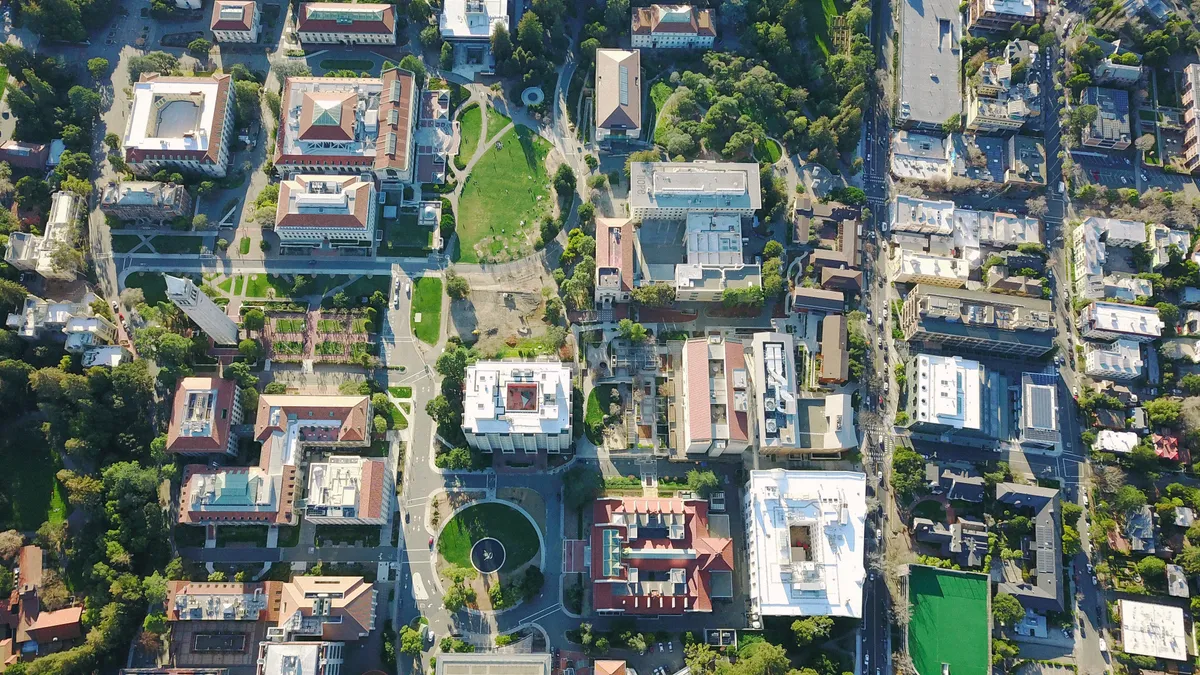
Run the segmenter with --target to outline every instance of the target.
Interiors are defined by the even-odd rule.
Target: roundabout
[[[476,542],[472,547],[470,556],[472,564],[476,570],[483,574],[491,574],[500,570],[504,564],[506,556],[504,545],[497,539],[490,537],[484,537]]]

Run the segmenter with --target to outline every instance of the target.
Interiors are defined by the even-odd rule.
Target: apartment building
[[[922,285],[914,286],[903,303],[899,321],[905,340],[956,351],[969,351],[1021,358],[1038,358],[1053,349],[1054,328],[1052,303],[1045,300],[995,294],[987,292]]]
[[[710,456],[741,453],[749,447],[749,381],[743,343],[738,340],[727,340],[719,336],[688,339],[683,348],[681,363],[675,376],[677,382],[676,395],[677,421],[675,450],[685,457]]]
[[[1130,248],[1149,242],[1145,223],[1109,218],[1087,217],[1073,232],[1072,252],[1076,293],[1086,299],[1104,298],[1104,267],[1107,262],[1107,246]]]
[[[1110,344],[1089,342],[1085,344],[1085,371],[1087,375],[1108,380],[1125,381],[1136,379],[1142,375],[1144,363],[1141,352],[1141,343],[1134,340],[1121,338],[1116,340]]]
[[[274,229],[280,240],[280,247],[308,252],[315,250],[336,250],[346,248],[368,248],[373,246],[378,215],[375,182],[355,176],[297,175],[291,179],[280,181],[277,209]]]
[[[395,490],[393,475],[384,459],[370,459],[355,455],[332,455],[322,462],[310,463],[308,467],[308,486],[304,502],[304,519],[317,525],[384,525],[389,522],[393,511]]]
[[[1132,143],[1129,96],[1126,90],[1098,87],[1093,86],[1086,89],[1082,95],[1081,105],[1096,105],[1098,112],[1096,118],[1088,125],[1083,128],[1081,134],[1081,144],[1088,148],[1120,150],[1126,150]]]
[[[761,207],[761,191],[758,165],[754,163],[735,163],[694,161],[685,163],[651,162],[638,162],[631,165],[629,204],[633,220],[684,220],[691,211],[750,216]]]
[[[216,42],[257,43],[261,25],[261,13],[257,3],[253,0],[217,0],[214,4],[210,27]]]
[[[1057,374],[1027,372],[1022,374],[1021,381],[1020,439],[1022,446],[1033,446],[1039,448],[1060,450],[1061,434],[1061,425],[1060,412],[1057,404],[1059,379]]]
[[[892,255],[889,260],[889,269],[891,280],[896,283],[924,284],[960,288],[965,286],[970,274],[970,264],[964,259],[936,255],[897,247],[892,249]]]
[[[936,433],[961,431],[978,432],[983,428],[982,419],[983,384],[985,379],[984,367],[978,362],[958,356],[943,356],[918,353],[907,366],[907,403],[911,428],[919,432]]]
[[[101,191],[99,208],[104,214],[137,226],[161,227],[164,221],[186,215],[191,213],[191,199],[185,187],[181,185],[144,181],[120,181],[107,184]]]
[[[300,2],[296,25],[296,32],[302,44],[342,44],[395,45],[397,41],[395,27],[395,6],[388,4],[359,3],[355,4],[327,2]]]
[[[968,28],[999,31],[1009,31],[1016,25],[1030,26],[1037,22],[1038,16],[1034,0],[971,0],[968,6]]]
[[[1038,74],[1040,70],[1039,46],[1024,40],[1014,40],[1007,45],[1002,55],[983,63],[972,80],[972,86],[967,88],[966,117],[966,130],[980,133],[1019,131],[1028,121],[1041,115],[1041,100]]]
[[[77,271],[74,265],[56,260],[55,251],[63,247],[74,249],[73,240],[76,233],[76,223],[83,209],[84,201],[72,192],[59,191],[53,194],[47,223],[42,235],[19,231],[14,231],[9,234],[8,244],[4,257],[5,262],[20,270],[35,273],[47,280],[70,281],[75,279]]]
[[[412,138],[418,111],[416,82],[412,72],[390,67],[378,78],[291,77],[285,81],[280,124],[273,165],[281,175],[304,174],[372,174],[385,186],[412,182],[416,151]],[[339,4],[335,7],[355,8],[369,5]]]
[[[235,381],[222,378],[206,377],[187,377],[180,380],[176,388],[165,450],[170,453],[192,455],[224,454],[232,456],[238,454],[238,437],[231,428],[241,424],[243,420],[240,391]]]
[[[149,176],[163,169],[199,174],[212,177],[224,177],[228,168],[230,139],[234,134],[234,97],[231,92],[232,80],[228,74],[216,74],[206,77],[175,77],[146,72],[133,87],[131,108],[122,143],[124,158],[130,170],[139,176]]]
[[[648,7],[634,7],[632,11],[631,32],[631,47],[645,49],[712,49],[716,36],[714,10],[697,8],[689,5],[661,5],[655,4]]]
[[[1185,136],[1183,152],[1186,167],[1193,173],[1200,171],[1200,95],[1200,64],[1188,64],[1184,71],[1182,98],[1182,103],[1185,110],[1183,118],[1185,129]]]
[[[618,49],[597,49],[595,57],[595,140],[607,146],[613,141],[637,140],[641,136],[642,112],[640,53],[637,49],[628,50]]]
[[[1092,70],[1092,74],[1096,81],[1121,87],[1129,87],[1135,85],[1140,81],[1142,73],[1142,56],[1123,48],[1120,40],[1109,42],[1089,35],[1086,41],[1099,47],[1104,57]]]
[[[1088,340],[1111,341],[1126,339],[1141,343],[1152,342],[1162,336],[1164,324],[1155,308],[1094,301],[1079,313],[1080,334]]]
[[[519,451],[529,455],[544,452],[558,454],[569,450],[572,441],[571,424],[571,370],[568,365],[557,361],[480,361],[468,366],[464,384],[464,410],[462,426],[468,445],[477,450],[489,453],[515,454]]]
[[[1170,261],[1170,249],[1173,247],[1177,249],[1181,260],[1185,259],[1191,248],[1191,232],[1184,230],[1175,230],[1161,224],[1150,225],[1148,235],[1151,252],[1153,269],[1158,270],[1166,266]]]

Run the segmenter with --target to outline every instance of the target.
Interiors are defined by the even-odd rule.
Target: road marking
[[[420,573],[414,572],[412,576],[413,580],[413,593],[416,600],[421,601],[428,600],[429,596],[426,590],[423,582]]]
[[[520,624],[526,624],[548,616],[562,610],[563,606],[559,603],[551,607],[547,608],[523,618],[520,622]],[[641,617],[645,619],[650,617]]]

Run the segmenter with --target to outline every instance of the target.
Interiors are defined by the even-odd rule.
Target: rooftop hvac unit
[[[773,433],[777,432],[778,427],[776,419],[765,419],[765,426],[767,433]]]
[[[772,397],[766,397],[763,402],[763,406],[765,411],[769,412],[773,412],[777,409],[777,405],[776,400]]]

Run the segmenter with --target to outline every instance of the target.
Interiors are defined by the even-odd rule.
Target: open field
[[[415,336],[423,342],[432,345],[437,343],[440,332],[440,314],[442,303],[442,279],[435,277],[423,277],[415,280],[412,299],[412,330]],[[416,320],[417,314],[421,315],[420,322]]]
[[[984,673],[989,671],[990,635],[988,605],[989,584],[986,575],[951,571],[916,565],[910,567],[909,592],[912,609],[909,631],[912,659],[919,673],[941,673],[943,663],[949,664],[951,673]]]
[[[489,138],[493,138],[505,127],[513,121],[510,118],[489,105],[486,110],[488,126],[488,132]]]
[[[276,275],[260,274],[253,274],[246,277],[245,294],[247,298],[265,298],[269,296],[268,289],[274,289],[274,297],[280,299],[288,297],[291,291],[291,285]]]
[[[140,272],[128,274],[124,284],[125,288],[140,288],[143,292],[146,302],[151,305],[166,301],[164,276],[160,273]]]
[[[0,457],[9,468],[0,490],[9,502],[0,508],[0,530],[13,528],[23,531],[34,531],[45,521],[62,522],[68,514],[65,489],[57,480],[55,476],[61,465],[57,456],[50,448],[43,433],[37,424],[12,425],[0,433]]]
[[[482,156],[467,179],[461,196],[457,228],[459,243],[458,260],[464,262],[484,262],[515,259],[528,254],[536,237],[541,216],[550,212],[551,204],[545,161],[551,145],[526,127],[520,126],[506,134]]]
[[[471,547],[481,538],[491,537],[500,541],[505,549],[505,561],[500,571],[510,571],[516,569],[536,556],[540,548],[538,536],[534,526],[521,514],[514,512],[512,507],[497,503],[484,503],[469,507],[450,519],[441,532],[437,541],[438,552],[448,563],[470,569],[472,565],[470,558]]]
[[[118,253],[127,253],[131,251],[142,243],[141,237],[135,235],[131,235],[115,234],[111,236],[111,244],[113,252]]]
[[[807,27],[813,42],[826,57],[831,53],[832,42],[830,34],[834,16],[838,15],[840,10],[835,0],[811,0],[803,4]]]
[[[473,156],[479,145],[482,128],[482,112],[477,104],[473,104],[462,112],[459,118],[460,128],[460,141],[459,152],[455,159],[455,165],[461,169],[466,167],[467,163]]]

